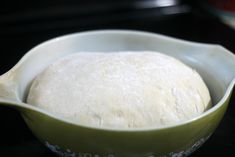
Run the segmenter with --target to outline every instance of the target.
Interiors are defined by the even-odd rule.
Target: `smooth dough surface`
[[[90,126],[110,128],[130,128],[161,127],[167,125],[171,125],[194,117],[200,114],[210,107],[210,97],[208,89],[202,79],[196,71],[174,58],[157,52],[144,51],[140,52],[112,52],[108,53],[96,52],[80,52],[65,57],[53,63],[35,78],[28,94],[27,103],[37,106],[54,114],[61,116],[79,124]]]

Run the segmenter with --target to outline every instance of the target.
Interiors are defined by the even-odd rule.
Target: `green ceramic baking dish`
[[[98,31],[91,31],[67,35],[47,41],[37,46],[31,50],[9,71],[0,77],[0,105],[9,106],[19,111],[27,124],[37,138],[51,150],[60,156],[71,157],[178,157],[187,156],[200,147],[212,134],[220,122],[226,110],[235,80],[235,58],[233,54],[224,48],[218,45],[202,44],[185,41],[151,33],[125,30],[100,30]],[[29,88],[33,79],[38,74],[51,63],[61,57],[74,53],[100,51],[104,52],[117,51],[123,51],[125,50],[136,51],[147,50],[156,51],[170,55],[180,60],[198,71],[204,80],[208,87],[212,98],[213,107],[194,119],[161,128],[157,128],[153,127],[141,129],[118,129],[98,128],[76,124],[60,117],[26,103],[25,102]]]

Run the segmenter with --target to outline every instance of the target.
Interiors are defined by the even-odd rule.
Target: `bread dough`
[[[176,59],[172,57],[156,52],[142,51],[144,52],[112,52],[108,53],[96,52],[81,52],[70,55],[53,63],[35,78],[28,94],[27,103],[37,106],[54,114],[61,116],[79,124],[90,126],[105,128],[132,128],[161,127],[174,124],[194,117],[200,114],[210,107],[210,97],[208,89],[202,79],[197,72]]]

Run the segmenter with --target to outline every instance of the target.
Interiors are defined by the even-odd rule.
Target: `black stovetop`
[[[129,29],[149,31],[192,41],[208,43],[214,43],[222,45],[233,52],[235,52],[235,30],[222,23],[215,17],[210,14],[196,3],[188,3],[183,1],[173,4],[166,4],[162,7],[150,0],[145,1],[137,0],[133,0],[112,2],[106,0],[98,1],[72,1],[68,3],[64,0],[59,0],[53,3],[47,1],[21,3],[23,2],[14,2],[13,6],[9,3],[0,6],[0,50],[1,54],[0,59],[0,75],[8,70],[30,49],[36,45],[46,40],[57,36],[86,30],[103,29]],[[0,157],[14,157],[18,156],[29,157],[53,157],[56,156],[37,140],[27,127],[25,123],[18,112],[9,108],[0,106]],[[222,121],[216,131],[206,143],[201,148],[191,155],[193,157],[216,156],[230,156],[230,154],[235,153],[235,109],[233,109],[233,103],[235,103],[235,96],[233,93],[229,107]]]

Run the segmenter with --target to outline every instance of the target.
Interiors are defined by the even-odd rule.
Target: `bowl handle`
[[[4,100],[9,101],[9,100],[12,101],[20,101],[20,100],[17,93],[18,86],[16,81],[15,81],[16,76],[14,74],[14,70],[11,70],[6,73],[0,76],[0,102],[4,102]]]

